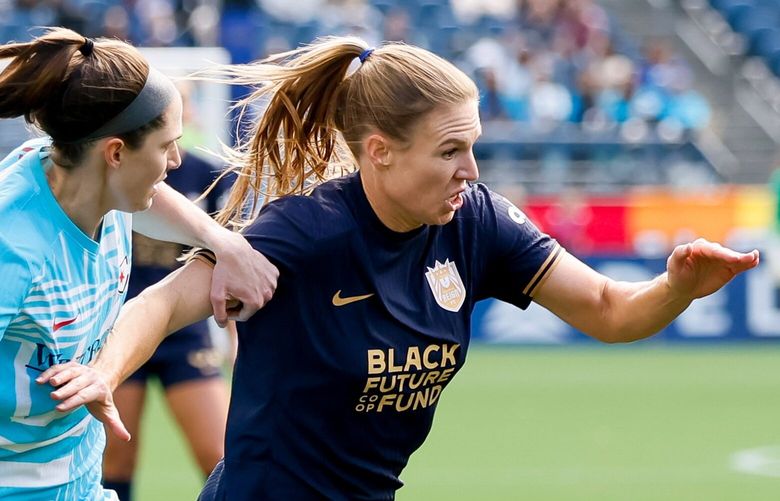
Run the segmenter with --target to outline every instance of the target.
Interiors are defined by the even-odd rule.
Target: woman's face
[[[388,166],[376,170],[380,200],[378,206],[380,219],[395,231],[409,231],[422,225],[442,225],[451,221],[455,212],[464,204],[462,195],[468,183],[476,180],[480,174],[471,148],[481,134],[477,101],[469,101],[462,104],[442,106],[433,110],[414,126],[411,136],[411,143],[404,145],[391,143]]]
[[[158,190],[158,185],[163,182],[169,170],[178,168],[181,163],[177,142],[182,133],[182,102],[178,93],[164,113],[164,126],[149,133],[145,136],[140,147],[136,149],[129,148],[125,145],[120,152],[119,168],[110,170],[109,185],[114,203],[114,208],[127,212],[143,211],[151,207],[153,199]]]

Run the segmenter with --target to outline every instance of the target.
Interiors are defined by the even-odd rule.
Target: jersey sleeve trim
[[[549,276],[551,271],[557,266],[565,252],[565,250],[556,242],[553,250],[542,264],[537,272],[527,285],[522,293],[532,298],[539,287]]]

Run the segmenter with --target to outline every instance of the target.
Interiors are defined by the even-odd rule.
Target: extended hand
[[[53,366],[48,369],[36,379],[36,383],[41,384],[49,383],[57,389],[50,394],[53,399],[61,401],[55,408],[61,412],[68,412],[84,404],[92,415],[107,426],[119,439],[129,441],[131,437],[121,419],[114,403],[111,390],[102,373],[91,367],[72,362],[67,363]]]
[[[694,299],[704,297],[717,291],[738,274],[755,267],[759,262],[759,253],[756,249],[748,253],[740,253],[704,239],[697,239],[696,241],[676,247],[667,261],[668,283],[673,292],[685,298]]]

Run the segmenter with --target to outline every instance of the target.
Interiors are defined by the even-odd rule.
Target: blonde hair
[[[449,62],[424,49],[399,43],[388,43],[372,51],[356,71],[349,73],[350,66],[370,47],[365,41],[352,37],[328,37],[294,50],[275,55],[253,64],[224,66],[207,72],[207,78],[234,84],[256,86],[256,90],[236,105],[240,112],[240,123],[258,103],[268,102],[262,116],[252,127],[247,139],[240,139],[235,148],[227,150],[225,158],[232,171],[238,174],[226,205],[217,218],[222,224],[245,225],[253,216],[262,194],[262,205],[275,197],[305,193],[327,179],[356,169],[362,140],[370,131],[377,131],[403,143],[408,143],[415,124],[437,106],[478,100],[478,91],[472,80]]]

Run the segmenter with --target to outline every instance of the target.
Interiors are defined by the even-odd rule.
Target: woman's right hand
[[[95,368],[71,361],[64,364],[59,364],[51,367],[41,374],[35,381],[39,384],[50,384],[57,389],[51,392],[51,397],[61,402],[55,407],[58,412],[69,412],[84,404],[92,415],[107,426],[118,438],[127,442],[132,438],[121,419],[114,403],[112,391],[105,375]]]

